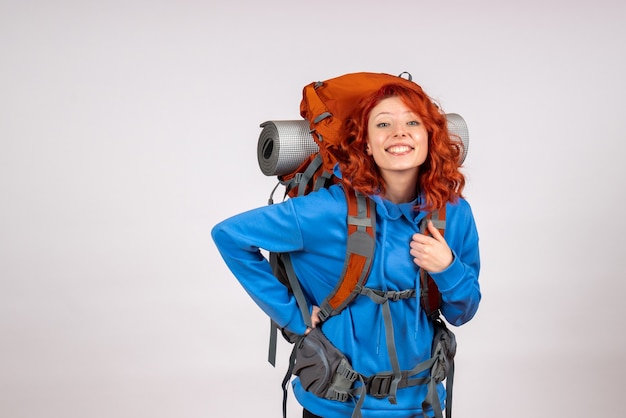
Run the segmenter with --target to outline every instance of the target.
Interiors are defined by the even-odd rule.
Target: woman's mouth
[[[395,145],[386,149],[387,152],[391,154],[398,155],[405,154],[413,150],[413,148],[407,145]]]

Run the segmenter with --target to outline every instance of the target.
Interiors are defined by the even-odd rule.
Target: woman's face
[[[373,156],[375,162],[379,168],[384,179],[389,182],[397,174],[414,174],[416,178],[420,167],[426,159],[428,151],[428,134],[420,116],[414,113],[406,106],[400,97],[391,97],[382,100],[379,104],[372,109],[368,123],[367,154]]]

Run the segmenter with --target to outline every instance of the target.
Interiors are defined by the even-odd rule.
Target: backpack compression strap
[[[344,266],[341,277],[333,291],[325,298],[320,307],[319,317],[321,321],[340,312],[359,294],[367,279],[373,259],[375,239],[375,219],[376,213],[374,201],[351,188],[345,192],[348,205],[348,239]]]
[[[296,300],[296,303],[300,310],[305,324],[308,328],[312,328],[312,324],[311,317],[305,295],[296,275],[289,253],[272,254],[270,259],[275,275],[279,275],[286,276],[289,286]],[[277,333],[280,326],[272,320],[270,322],[270,335],[268,355],[268,362],[275,367],[277,343]],[[296,342],[299,336],[289,333],[283,329],[283,335],[292,343]],[[277,273],[277,268],[280,264],[285,270],[281,273]]]
[[[420,269],[420,302],[428,317],[432,320],[436,319],[439,314],[439,308],[441,304],[441,295],[433,279],[424,269]],[[428,220],[431,220],[440,233],[444,235],[446,224],[445,218],[446,214],[445,204],[441,209],[431,212],[422,220],[420,228],[420,233],[429,235],[427,227]]]
[[[303,171],[299,171],[291,175],[283,176],[279,176],[279,182],[277,186],[282,184],[285,188],[285,196],[297,197],[298,196],[303,196],[313,191],[316,191],[328,186],[333,183],[333,175],[332,171],[328,171],[324,169],[322,153],[318,153],[313,155],[307,160],[307,164]],[[270,197],[270,204],[273,202]]]

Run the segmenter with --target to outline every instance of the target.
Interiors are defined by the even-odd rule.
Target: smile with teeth
[[[413,150],[413,148],[407,145],[395,145],[386,149],[387,152],[393,154],[398,155],[407,153]]]

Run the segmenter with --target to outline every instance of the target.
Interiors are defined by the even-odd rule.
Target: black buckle
[[[367,384],[368,394],[376,398],[384,398],[388,397],[391,386],[393,375],[375,375],[371,376]]]

